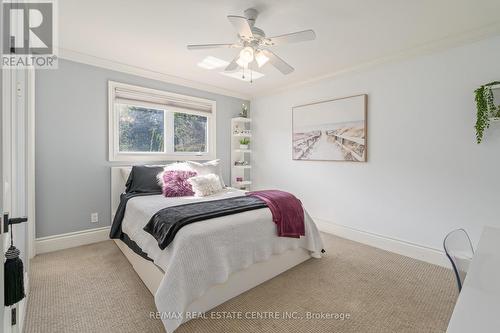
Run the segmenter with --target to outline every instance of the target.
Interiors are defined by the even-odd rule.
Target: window
[[[134,86],[109,81],[109,141],[109,161],[154,161],[195,159],[215,159],[215,101],[197,98]]]
[[[118,110],[119,124],[119,152],[125,152],[132,153],[136,152],[165,153],[164,137],[165,138],[165,110],[139,107],[123,104],[115,104]]]
[[[207,152],[207,117],[183,113],[174,113],[174,152]]]

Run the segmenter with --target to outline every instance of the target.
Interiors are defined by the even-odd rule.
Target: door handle
[[[28,221],[28,219],[27,217],[9,218],[9,214],[7,213],[5,213],[3,217],[3,228],[4,232],[8,232],[9,230],[9,225],[18,224],[23,223]]]

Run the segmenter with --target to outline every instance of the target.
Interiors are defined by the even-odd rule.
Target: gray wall
[[[217,104],[217,158],[222,159],[224,180],[229,184],[230,164],[230,119],[238,114],[244,100],[215,94],[96,67],[64,60],[60,60],[58,70],[37,70],[36,75],[36,236],[41,237],[77,231],[110,225],[110,165],[120,165],[108,162],[108,131],[107,82],[110,80],[215,100]],[[90,216],[92,212],[99,212],[99,223],[90,223]]]

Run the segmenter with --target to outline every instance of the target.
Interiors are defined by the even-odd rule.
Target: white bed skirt
[[[204,294],[189,305],[186,312],[193,312],[201,313],[206,312],[234,297],[274,277],[311,258],[310,252],[302,248],[286,251],[280,254],[273,255],[266,261],[256,263],[242,270],[233,273],[226,282],[210,287]],[[160,268],[150,261],[146,260],[135,253],[124,243],[120,240],[113,240],[123,253],[146,286],[154,296],[165,273]]]

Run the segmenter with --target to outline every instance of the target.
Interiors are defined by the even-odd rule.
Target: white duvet
[[[218,194],[202,198],[192,197],[166,198],[160,195],[136,197],[129,200],[122,224],[122,231],[138,244],[141,248],[165,273],[155,296],[156,309],[162,313],[184,313],[190,304],[202,295],[212,286],[225,282],[231,273],[241,270],[255,263],[269,259],[271,255],[300,247],[309,250],[312,257],[320,258],[323,245],[319,232],[309,215],[305,211],[305,236],[298,239],[277,236],[276,227],[269,209],[260,209],[189,224],[180,230],[171,244],[164,251],[159,248],[156,240],[143,229],[152,216],[162,208],[194,202],[213,200],[244,195],[243,191],[229,188]],[[168,318],[161,316],[167,332],[171,333],[183,322],[182,318]]]

